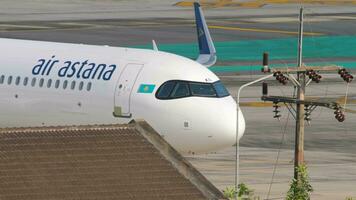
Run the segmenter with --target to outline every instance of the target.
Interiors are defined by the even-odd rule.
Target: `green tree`
[[[299,176],[300,181],[293,179],[290,185],[290,188],[287,194],[287,196],[286,200],[310,200],[310,196],[312,191],[313,193],[313,189],[309,182],[309,178],[306,165],[304,164],[296,168],[297,171]]]

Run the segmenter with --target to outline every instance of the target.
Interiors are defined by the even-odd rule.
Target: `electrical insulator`
[[[276,103],[275,102],[273,106],[274,108],[274,112],[273,110],[274,114],[274,118],[278,119],[279,120],[281,116],[279,109],[281,107]]]
[[[307,70],[306,73],[307,77],[308,75],[310,79],[311,78],[315,75],[315,71],[313,70]]]
[[[335,112],[334,111],[335,117],[339,122],[344,122],[345,121],[345,117],[344,113],[339,109],[341,108],[337,108]]]
[[[306,71],[308,72],[306,73],[309,77],[311,80],[316,74],[317,73],[313,70],[308,70],[310,71]]]
[[[345,115],[341,113],[341,114],[335,116],[336,119],[340,122],[344,122],[345,120]]]
[[[355,78],[351,75],[350,74],[349,81],[349,82],[353,82],[351,81]]]
[[[287,84],[289,79],[287,79],[289,78],[285,76],[279,71],[278,71],[273,74],[276,79],[277,80],[284,85],[285,85]]]
[[[352,82],[352,81],[354,77],[350,74],[346,74],[344,77],[344,81],[348,83]]]
[[[343,80],[348,83],[352,82],[354,78],[347,70],[343,68],[344,69],[340,69],[338,72]]]
[[[321,75],[317,74],[318,73],[313,70],[307,70],[306,72],[306,76],[307,74],[311,80],[317,83],[319,83],[321,81],[322,77]]]
[[[341,113],[341,112],[340,108],[336,108],[335,112],[334,113],[335,115]]]
[[[338,72],[339,75],[342,76],[343,76],[346,71],[346,69],[342,68],[344,69],[339,69]]]
[[[304,111],[305,109],[305,115],[304,120],[306,120],[309,124],[311,120],[311,110],[309,105],[306,105]]]
[[[275,72],[274,75],[275,78],[276,76],[276,80],[280,81],[281,77],[283,76],[281,72]]]
[[[317,83],[319,83],[321,80],[322,76],[317,74],[313,77],[312,76],[312,80]]]
[[[276,76],[276,80],[279,80],[277,81],[281,82],[284,76],[282,75],[284,74],[279,74]]]
[[[281,80],[281,82],[284,86],[285,85],[287,84],[289,79],[287,77],[283,76]]]
[[[310,75],[310,71],[312,70],[308,70],[307,69],[306,74],[308,77]]]
[[[343,81],[346,81],[350,74],[348,73],[350,72],[345,71],[342,75],[341,77],[345,80]]]

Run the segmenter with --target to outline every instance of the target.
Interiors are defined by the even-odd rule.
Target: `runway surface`
[[[151,39],[156,40],[160,49],[192,58],[198,56],[192,8],[171,6],[178,1],[145,1],[145,5],[140,1],[89,1],[84,5],[82,0],[72,1],[35,1],[20,3],[6,0],[0,10],[0,37],[102,45],[151,48]],[[270,53],[272,66],[295,66],[298,25],[297,19],[298,5],[291,5],[271,5],[261,8],[236,8],[224,7],[205,9],[212,36],[216,44],[219,62],[211,69],[217,73],[235,97],[238,86],[259,76],[262,53],[266,51]],[[241,141],[241,181],[250,186],[263,199],[283,199],[288,189],[288,185],[293,173],[294,124],[292,116],[283,108],[281,121],[273,120],[272,107],[242,107],[247,123],[247,130]],[[344,199],[349,196],[356,197],[356,124],[356,114],[348,113],[346,123],[336,122],[332,110],[317,108],[312,115],[312,124],[306,128],[306,160],[309,167],[311,182],[315,190],[311,199]],[[345,66],[356,74],[356,7],[348,5],[326,6],[315,5],[307,7],[306,11],[304,60],[305,64],[335,64]],[[233,184],[234,172],[234,147],[209,155],[189,156],[189,160],[196,166],[216,185],[222,189]],[[312,96],[340,98],[346,95],[346,84],[335,75],[328,74],[322,84],[312,84],[308,89],[307,94]],[[244,90],[242,97],[242,103],[259,101],[261,90],[260,85]],[[282,86],[271,80],[270,93],[274,95],[293,94],[292,87]],[[356,81],[349,86],[349,100],[348,108],[355,110]],[[271,178],[275,167],[275,176]]]
[[[141,19],[115,19],[48,21],[28,21],[0,22],[0,37],[23,38],[29,39],[76,43],[86,43],[100,45],[123,46],[142,48],[152,48],[151,39],[156,40],[161,51],[167,51],[191,58],[196,58],[197,52],[196,36],[193,19],[169,18],[163,16],[159,20],[155,18]],[[293,65],[296,59],[297,51],[297,40],[298,28],[296,15],[271,15],[265,18],[259,16],[221,17],[215,17],[208,20],[212,34],[214,38],[219,58],[218,63],[211,69],[215,72],[231,72],[256,71],[260,69],[261,56],[263,52],[269,52],[272,66],[280,66]],[[310,13],[310,16],[306,10],[307,14],[305,25],[304,55],[305,61],[312,65],[329,64],[336,64],[351,68],[355,67],[356,47],[355,25],[356,14],[351,13],[334,15],[326,13],[322,14]]]

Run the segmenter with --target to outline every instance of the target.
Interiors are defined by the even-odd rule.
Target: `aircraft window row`
[[[54,88],[59,89],[59,88],[75,90],[77,85],[77,81],[72,80],[69,84],[69,80],[64,80],[61,87],[61,81],[57,79],[54,83]],[[8,76],[6,80],[5,75],[1,75],[0,78],[0,84],[6,84],[11,85],[14,79],[14,84],[18,86],[21,85],[21,77],[20,76],[16,76],[15,80],[13,76]],[[47,82],[44,78],[40,78],[38,82],[38,86],[42,88],[43,87],[51,88],[53,81],[52,79],[48,79]],[[33,77],[30,81],[29,77],[25,77],[24,79],[23,77],[22,85],[25,86],[29,85],[29,83],[32,87],[36,87],[37,78]],[[90,82],[86,83],[86,87],[83,81],[80,81],[77,89],[81,91],[85,89],[89,92],[92,88],[92,83]]]
[[[230,95],[229,93],[222,83],[219,81],[212,83],[208,83],[196,82],[176,80],[172,80],[164,83],[160,86],[156,93],[156,97],[159,99],[173,99],[193,96],[206,97],[214,97],[218,98],[225,97]]]

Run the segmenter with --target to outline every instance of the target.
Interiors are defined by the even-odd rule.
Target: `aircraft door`
[[[143,65],[141,64],[127,64],[124,69],[120,76],[116,86],[114,98],[114,110],[113,115],[116,117],[123,117],[130,118],[132,115],[130,111],[131,94],[136,81],[139,74],[143,67]]]

